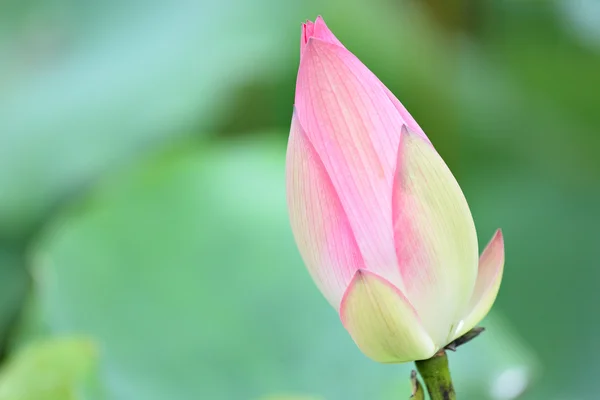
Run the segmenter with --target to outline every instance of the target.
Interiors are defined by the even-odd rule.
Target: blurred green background
[[[118,400],[257,399],[388,400],[408,398],[410,365],[377,365],[360,353],[310,279],[293,242],[285,207],[284,162],[299,55],[300,22],[321,14],[338,37],[396,94],[419,122],[456,175],[470,203],[483,245],[499,226],[505,231],[507,260],[501,292],[482,337],[449,356],[457,389],[462,400],[557,399],[597,399],[600,322],[600,111],[600,3],[596,0],[307,0],[292,2],[269,0],[175,1],[1,0],[0,13],[0,400],[114,399]]]

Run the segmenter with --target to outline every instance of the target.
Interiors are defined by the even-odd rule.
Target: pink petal
[[[304,50],[299,70],[295,101],[299,119],[330,177],[334,188],[347,215],[366,265],[400,286],[393,239],[391,195],[400,133],[404,121],[386,94],[380,81],[353,55],[344,48],[312,37]]]
[[[318,16],[314,23],[310,21],[306,21],[306,23],[302,24],[301,45],[301,58],[305,48],[310,38],[314,38],[333,44],[343,47],[343,45],[335,36],[327,26],[321,16]]]
[[[296,114],[294,113],[288,145],[287,156],[287,194],[291,225],[300,252],[315,282],[329,302],[338,310],[343,293],[350,282],[356,270],[365,266],[343,207],[321,160],[304,132]]]
[[[430,358],[438,349],[424,329],[413,307],[400,290],[387,280],[369,271],[358,270],[344,296],[340,310],[340,316],[344,325],[358,346],[364,354],[376,361],[386,363],[399,363]]]
[[[444,346],[456,331],[456,325],[472,294],[477,274],[478,253],[476,232],[470,211],[461,189],[449,169],[430,143],[421,136],[404,128],[398,152],[397,176],[395,181],[393,195],[393,213],[396,250],[405,293],[415,307],[425,327],[437,345]]]
[[[456,337],[458,337],[475,327],[487,314],[491,308],[497,296],[502,278],[505,258],[504,254],[504,241],[502,233],[499,228],[480,256],[477,279],[474,292],[473,293],[460,330],[457,332]]]

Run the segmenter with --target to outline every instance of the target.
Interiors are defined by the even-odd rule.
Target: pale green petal
[[[467,202],[456,180],[447,166],[431,144],[421,136],[404,128],[401,135],[393,197],[394,235],[398,264],[403,284],[402,290],[416,310],[426,330],[437,346],[442,347],[451,340],[457,328],[456,322],[462,317],[471,297],[477,277],[478,249],[475,227]]]
[[[365,270],[358,270],[342,301],[340,315],[343,323],[362,352],[373,360],[384,363],[399,363],[430,358],[437,350],[432,340],[422,326],[412,306],[400,291],[388,281],[377,275]]]
[[[470,330],[480,322],[487,314],[491,308],[497,296],[502,279],[504,263],[504,242],[501,230],[497,230],[494,236],[484,250],[479,261],[479,268],[476,285],[468,309],[462,322],[460,322],[458,331],[455,337],[459,337]]]

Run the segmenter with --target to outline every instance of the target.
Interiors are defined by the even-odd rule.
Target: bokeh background
[[[488,332],[450,357],[459,399],[598,399],[600,339],[600,5],[597,0],[313,0],[293,1],[259,0],[183,1],[1,0],[0,5],[0,400],[114,399],[119,400],[236,400],[257,399],[388,400],[408,398],[410,365],[379,365],[362,356],[309,278],[292,239],[285,206],[284,163],[299,53],[300,23],[321,13],[336,35],[392,89],[419,122],[456,175],[470,203],[482,246],[499,226],[505,231],[507,260],[504,281],[494,310],[484,322]]]

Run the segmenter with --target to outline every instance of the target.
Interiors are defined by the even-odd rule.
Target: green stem
[[[427,360],[416,361],[415,364],[425,384],[431,400],[456,400],[456,395],[452,384],[447,357],[445,350],[442,350],[431,358]]]

